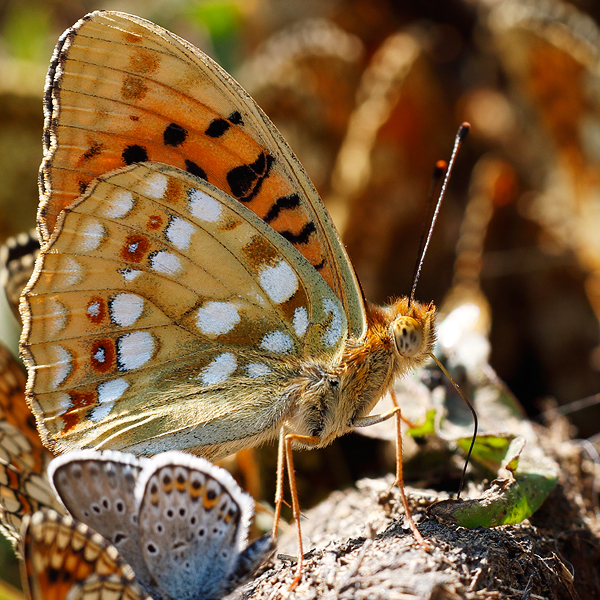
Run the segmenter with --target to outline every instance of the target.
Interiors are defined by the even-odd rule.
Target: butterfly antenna
[[[445,161],[439,161],[436,165],[430,191],[430,196],[429,205],[431,202],[431,198],[439,180],[445,170],[445,176],[442,185],[429,226],[425,227],[423,231],[427,231],[427,236],[422,234],[418,256],[413,277],[413,281],[411,291],[409,298],[409,308],[414,299],[417,283],[419,278],[424,260],[432,235],[433,231],[454,165],[457,154],[462,144],[466,138],[470,130],[470,124],[465,122],[460,125],[456,135],[452,152],[447,168],[444,169]],[[430,209],[427,210],[429,215]]]
[[[467,398],[453,378],[438,358],[432,353],[431,356],[440,369],[449,380],[469,408],[473,416],[474,424],[474,429],[470,445],[465,462],[462,473],[457,496],[458,501],[463,488],[466,475],[466,472],[475,442],[478,430],[478,419],[477,414],[473,405]]]
[[[411,293],[409,299],[409,309],[414,299],[414,293],[420,272],[420,266],[422,263],[423,249],[431,220],[431,216],[433,204],[434,194],[448,167],[447,163],[443,160],[438,160],[433,171],[431,183],[427,199],[427,207],[424,220],[423,220],[418,249],[412,280],[412,284]]]

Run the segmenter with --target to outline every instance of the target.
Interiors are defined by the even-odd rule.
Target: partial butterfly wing
[[[257,540],[250,547],[245,547],[248,525],[252,512],[252,499],[242,492],[229,473],[200,458],[179,452],[167,452],[150,459],[138,459],[129,454],[84,450],[61,455],[50,464],[49,475],[59,496],[72,515],[113,543],[120,556],[133,568],[138,583],[155,598],[171,598],[179,600],[201,600],[220,597],[247,579],[275,549],[271,536]]]
[[[95,12],[86,16],[63,34],[56,48],[46,82],[44,156],[41,180],[42,197],[38,222],[43,240],[47,241],[54,230],[60,211],[74,203],[94,178],[134,162],[153,161],[176,166],[206,180],[245,205],[295,246],[319,272],[345,306],[349,316],[349,332],[359,337],[365,332],[366,320],[363,302],[356,276],[332,223],[308,177],[280,134],[261,110],[240,86],[211,59],[183,39],[149,22],[134,16],[113,12]]]
[[[20,319],[19,308],[20,294],[25,287],[32,274],[36,257],[39,253],[40,246],[35,229],[27,233],[23,233],[8,239],[0,248],[0,282],[4,289],[9,304],[17,319]]]
[[[32,600],[98,600],[150,600],[136,583],[132,569],[119,555],[118,551],[101,536],[68,516],[61,516],[52,511],[41,511],[36,513],[24,524],[22,576],[23,585]]]
[[[33,446],[28,438],[15,427],[5,422],[0,422],[0,531],[16,546],[19,542],[23,517],[41,509],[50,508],[60,512],[64,512],[45,476],[45,466],[49,459],[49,452],[42,447],[39,438],[37,446]]]
[[[6,348],[0,344],[0,525],[5,536],[15,543],[20,539],[21,521],[24,516],[42,508],[52,508],[61,512],[62,510],[45,475],[45,469],[52,457],[49,451],[42,445],[33,416],[25,400],[25,376],[22,369]]]
[[[142,461],[131,455],[107,451],[103,453],[87,450],[69,452],[57,458],[49,465],[48,476],[60,499],[71,515],[96,531],[114,546],[123,558],[133,568],[138,581],[149,582],[151,578],[139,550],[138,520],[134,493],[137,477],[142,467]]]
[[[22,303],[25,325],[21,346],[31,371],[27,387],[43,438],[60,452],[78,447],[108,447],[144,454],[176,448],[194,448],[213,459],[275,436],[293,401],[292,394],[282,394],[301,364],[317,358],[323,365],[338,358],[347,337],[347,320],[339,299],[304,257],[245,206],[208,183],[174,167],[154,163],[137,165],[100,178],[74,208],[67,210],[48,246],[42,252]]]
[[[138,497],[141,549],[147,565],[163,595],[180,600],[203,600],[222,597],[224,593],[247,578],[274,551],[274,544],[270,536],[259,540],[240,554],[245,544],[249,520],[252,513],[252,501],[237,485],[229,473],[200,458],[169,451],[149,461],[140,476],[136,493]]]
[[[40,449],[50,460],[53,456],[43,449],[39,434],[36,428],[35,417],[27,404],[25,392],[26,382],[26,377],[23,369],[7,348],[0,343],[0,419],[10,424],[20,431],[30,441],[32,446]]]

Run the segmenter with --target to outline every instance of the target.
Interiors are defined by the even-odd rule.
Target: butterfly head
[[[400,316],[391,324],[392,338],[395,343],[395,348],[399,355],[406,358],[411,358],[415,356],[420,352],[423,345],[423,324],[412,317],[408,316]]]
[[[383,309],[387,314],[383,315],[388,324],[387,333],[392,351],[398,362],[402,365],[403,369],[415,367],[422,363],[432,352],[435,341],[435,307],[432,303],[424,304],[414,301],[409,305],[408,298],[400,298]]]

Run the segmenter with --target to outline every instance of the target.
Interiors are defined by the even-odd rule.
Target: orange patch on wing
[[[96,394],[92,392],[71,392],[70,395],[71,407],[68,412],[64,413],[62,416],[65,426],[64,425],[63,434],[78,425],[82,419],[80,414],[83,409],[95,404]]]
[[[96,341],[92,346],[90,353],[90,361],[93,369],[98,372],[105,373],[109,371],[115,363],[116,354],[113,341],[109,339],[104,339]]]
[[[154,230],[160,229],[163,224],[163,219],[161,215],[153,215],[148,218],[148,220],[146,226],[147,229]]]
[[[127,237],[125,242],[122,247],[120,252],[121,256],[124,260],[136,263],[140,263],[144,258],[150,247],[150,242],[145,237],[138,234],[129,234]]]
[[[206,510],[212,510],[219,500],[219,495],[213,490],[209,490],[204,496],[203,501],[203,505]]]
[[[86,316],[92,323],[96,324],[100,324],[105,318],[107,313],[106,309],[106,305],[105,300],[97,296],[93,296],[88,302],[86,312]]]

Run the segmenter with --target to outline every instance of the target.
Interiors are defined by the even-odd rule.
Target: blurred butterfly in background
[[[55,453],[82,448],[120,449],[142,455],[182,448],[212,459],[280,437],[276,522],[282,499],[283,459],[287,458],[295,517],[299,516],[290,447],[320,448],[353,428],[371,424],[396,414],[366,416],[399,375],[423,363],[432,354],[435,306],[401,298],[384,307],[367,303],[337,232],[308,177],[275,127],[239,85],[208,57],[182,39],[143,19],[121,13],[93,12],[63,34],[54,55],[46,83],[44,151],[38,229],[43,246],[33,276],[22,297],[23,332],[21,350],[29,372],[27,391],[43,440]]]
[[[38,512],[27,522],[23,536],[24,582],[34,598],[87,595],[100,586],[120,595],[143,597],[148,594],[157,600],[171,598],[197,600],[221,597],[248,578],[275,549],[271,536],[262,537],[246,548],[246,540],[253,503],[228,473],[203,459],[179,452],[164,453],[151,459],[139,459],[127,453],[84,451],[69,452],[54,460],[49,467],[49,476],[58,496],[72,517],[61,517],[53,511]]]

